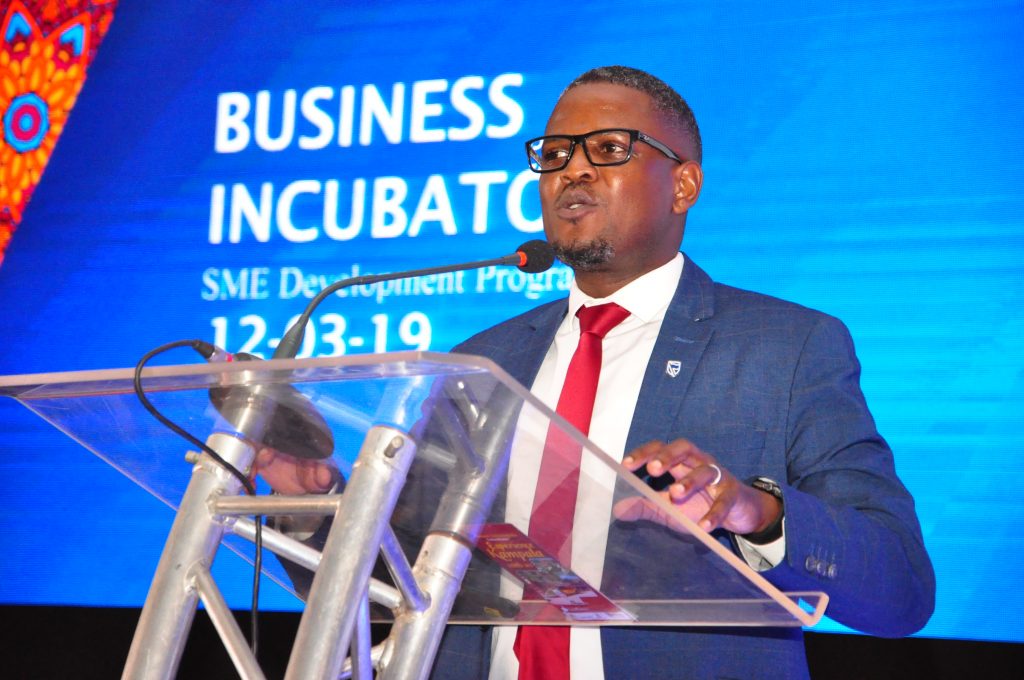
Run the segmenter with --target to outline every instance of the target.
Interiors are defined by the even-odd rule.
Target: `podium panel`
[[[828,600],[823,593],[781,593],[737,557],[725,531],[709,535],[640,479],[608,456],[489,360],[467,356],[409,352],[324,359],[255,361],[146,368],[141,378],[146,394],[161,413],[232,460],[257,482],[258,496],[248,497],[224,477],[200,500],[188,501],[198,471],[211,469],[209,460],[147,413],[134,392],[132,369],[0,377],[0,394],[13,397],[173,508],[210,508],[214,537],[252,561],[253,513],[271,516],[263,546],[281,557],[262,561],[266,575],[308,601],[307,614],[317,600],[351,600],[329,605],[348,609],[318,611],[318,618],[338,616],[347,622],[329,635],[347,649],[352,629],[365,620],[396,621],[393,650],[408,646],[430,659],[444,624],[543,625],[801,626],[818,622]],[[269,495],[267,459],[293,470],[328,471],[337,484],[327,494]],[[563,456],[579,475],[576,499],[534,498],[541,456]],[[529,529],[533,508],[562,499],[573,528],[568,542]],[[323,622],[301,626],[297,645],[317,646],[309,637],[326,634]],[[434,615],[430,633],[411,633],[410,615]],[[293,677],[318,677],[319,671],[289,667]],[[202,596],[208,586],[203,575],[192,584]],[[322,668],[341,663],[332,657]]]

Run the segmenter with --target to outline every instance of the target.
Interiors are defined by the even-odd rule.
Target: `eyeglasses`
[[[561,170],[568,165],[577,146],[581,145],[590,163],[595,166],[611,166],[624,164],[631,160],[634,144],[637,140],[641,141],[656,149],[669,158],[681,164],[683,160],[667,146],[637,129],[601,129],[578,135],[548,135],[535,138],[525,143],[530,169],[539,174]]]

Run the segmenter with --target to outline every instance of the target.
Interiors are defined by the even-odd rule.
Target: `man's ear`
[[[703,173],[700,164],[695,161],[686,161],[675,169],[676,184],[673,205],[673,211],[678,214],[685,214],[697,201],[702,187]]]

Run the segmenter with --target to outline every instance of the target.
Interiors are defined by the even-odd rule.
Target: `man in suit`
[[[663,494],[708,531],[734,544],[740,555],[772,583],[787,591],[827,591],[830,616],[854,628],[879,636],[905,636],[923,627],[934,607],[934,578],[910,495],[895,474],[891,451],[876,430],[859,387],[859,367],[847,329],[838,320],[800,306],[719,284],[680,252],[687,212],[697,201],[702,183],[700,135],[691,110],[676,92],[652,75],[622,66],[590,70],[568,85],[551,114],[544,136],[527,144],[533,170],[537,170],[546,238],[577,275],[568,299],[545,305],[474,336],[453,351],[489,357],[554,408],[580,334],[579,307],[615,302],[630,314],[607,334],[589,437],[630,469],[662,481]],[[807,671],[800,629],[745,629],[607,628],[572,631],[569,663],[572,677],[636,677],[717,678],[806,677]],[[519,665],[512,627],[489,630],[451,627],[435,664],[435,677],[517,678]],[[631,565],[606,566],[601,584],[607,591],[620,579],[669,584],[679,577],[669,560],[651,564],[641,556]],[[619,519],[634,520],[648,540],[665,540],[667,529],[644,505],[618,511]],[[511,461],[510,496],[515,488],[516,460]],[[519,472],[535,481],[537,470]]]
[[[750,565],[783,591],[825,591],[830,596],[829,614],[841,623],[878,636],[902,636],[918,631],[934,608],[934,576],[909,493],[896,476],[891,451],[876,429],[859,387],[859,367],[847,329],[836,319],[798,305],[716,283],[680,250],[688,210],[697,202],[702,184],[700,134],[691,109],[672,88],[648,73],[625,67],[603,67],[583,73],[562,93],[542,137],[527,143],[531,167],[537,170],[546,238],[576,274],[569,298],[539,307],[470,338],[453,351],[489,357],[554,409],[581,334],[577,310],[614,302],[629,314],[602,339],[603,354],[588,436],[606,452],[646,478],[695,522],[738,552]],[[572,630],[565,660],[573,678],[798,678],[808,676],[800,628],[710,628],[608,627]],[[607,542],[611,556],[600,572],[601,589],[614,597],[625,582],[653,598],[668,596],[693,576],[676,559],[674,528],[645,505],[616,506]],[[437,656],[432,677],[513,679],[521,676],[515,627],[450,626]],[[536,461],[526,465],[512,457],[505,514],[528,513],[530,505],[513,498],[520,491],[529,499],[539,476]],[[332,478],[324,468],[286,466],[278,491],[325,491]],[[550,677],[544,664],[531,678]]]

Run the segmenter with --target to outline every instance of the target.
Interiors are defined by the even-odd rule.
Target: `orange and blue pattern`
[[[87,69],[113,17],[116,0],[42,0],[35,2],[14,0],[9,6],[0,25],[0,193],[0,263],[31,196],[40,179],[84,82]]]

